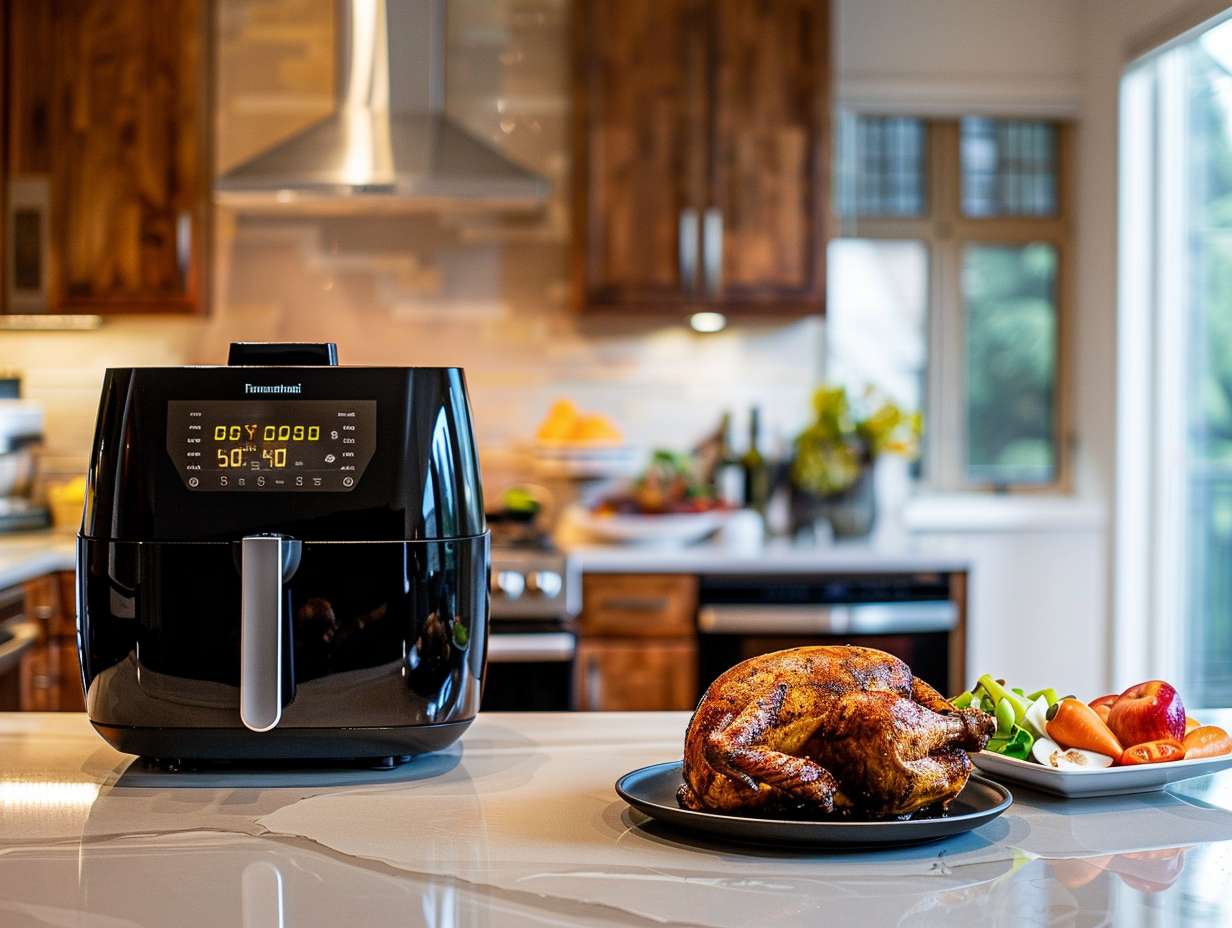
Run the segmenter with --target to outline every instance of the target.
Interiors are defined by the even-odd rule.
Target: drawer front
[[[651,641],[606,639],[581,642],[578,647],[574,690],[577,709],[585,711],[671,711],[692,710],[697,704],[697,651],[694,639],[655,640]]]
[[[596,575],[585,577],[583,583],[583,607],[581,626],[583,635],[642,638],[677,637],[694,634],[697,603],[697,582],[695,577],[678,575]]]

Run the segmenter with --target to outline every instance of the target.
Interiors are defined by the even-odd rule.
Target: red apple
[[[1182,700],[1173,686],[1165,681],[1153,680],[1132,686],[1120,695],[1111,708],[1106,722],[1123,745],[1135,745],[1150,741],[1166,739],[1184,741],[1186,712]]]
[[[1112,705],[1120,698],[1118,694],[1109,694],[1093,700],[1088,704],[1105,723],[1107,723]]]

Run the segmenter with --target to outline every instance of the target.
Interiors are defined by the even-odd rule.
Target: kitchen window
[[[933,488],[948,490],[1068,490],[1069,456],[1066,438],[1064,331],[1070,239],[1067,192],[1070,126],[1055,121],[977,117],[936,119],[841,112],[838,121],[836,172],[837,237],[830,242],[826,376],[858,394],[870,385],[925,413],[925,444],[920,476]]]
[[[1118,341],[1117,677],[1146,673],[1175,681],[1191,705],[1208,706],[1232,704],[1232,20],[1225,19],[1173,42],[1128,68],[1121,87],[1120,266]]]

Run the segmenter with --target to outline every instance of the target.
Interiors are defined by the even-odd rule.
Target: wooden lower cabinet
[[[40,640],[23,660],[20,673],[20,710],[25,711],[84,711],[84,705],[75,635],[75,601],[73,576],[70,571],[31,580],[25,586],[28,615],[41,625]]]
[[[665,639],[582,639],[577,651],[575,691],[578,709],[625,711],[689,710],[694,708],[697,696],[697,655],[695,638]]]

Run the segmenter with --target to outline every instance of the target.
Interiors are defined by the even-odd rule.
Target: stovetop
[[[578,613],[580,606],[580,576],[572,570],[565,555],[549,545],[542,547],[513,546],[500,543],[494,538],[491,559],[491,613],[494,620],[524,618],[569,620]]]

